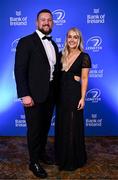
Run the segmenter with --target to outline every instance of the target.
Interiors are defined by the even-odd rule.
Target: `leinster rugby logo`
[[[11,47],[11,51],[14,52],[16,51],[16,47],[20,38],[19,38],[17,39],[16,39],[12,42]]]
[[[54,22],[56,25],[62,25],[66,22],[65,17],[65,11],[61,9],[58,9],[52,12],[53,16]]]
[[[97,52],[102,49],[102,45],[101,47],[102,42],[102,38],[99,36],[94,36],[90,38],[89,38],[87,42],[86,43],[86,50],[91,50],[95,52]]]
[[[54,114],[51,120],[51,126],[55,126],[55,116]]]
[[[95,88],[90,90],[86,93],[86,101],[92,101],[94,103],[98,103],[98,101],[101,101],[100,94],[101,96],[101,91],[99,89]]]

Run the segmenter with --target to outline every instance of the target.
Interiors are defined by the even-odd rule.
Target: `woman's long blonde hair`
[[[68,34],[70,31],[74,31],[80,39],[78,41],[78,47],[77,48],[81,51],[83,52],[84,48],[83,47],[83,41],[82,34],[80,30],[74,27],[74,28],[69,29],[68,33],[67,31],[66,39],[63,51],[62,52],[62,56],[61,60],[62,64],[66,61],[66,57],[68,56],[69,52],[69,48],[67,44],[67,38]]]

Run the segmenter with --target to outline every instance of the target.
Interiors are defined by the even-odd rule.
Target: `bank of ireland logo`
[[[99,36],[94,36],[90,38],[89,38],[86,43],[86,50],[92,50],[93,52],[97,52],[101,50],[102,48],[101,43],[102,45],[102,38]]]
[[[16,16],[21,16],[21,11],[16,11]]]
[[[100,98],[101,95],[101,91],[99,89],[95,88],[94,89],[90,89],[86,94],[86,101],[91,101],[93,103],[99,103],[97,102],[101,101],[101,96]]]
[[[53,20],[56,25],[62,25],[66,22],[65,17],[65,11],[61,9],[56,9],[58,10],[55,10],[52,12],[53,16]]]
[[[13,41],[11,45],[11,51],[14,52],[16,51],[16,47],[20,38],[18,38],[14,40]]]

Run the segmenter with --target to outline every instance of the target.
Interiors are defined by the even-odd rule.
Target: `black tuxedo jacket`
[[[14,69],[15,75],[16,83],[18,98],[26,96],[30,96],[33,98],[34,102],[44,102],[46,98],[48,95],[49,89],[50,71],[50,67],[49,63],[45,50],[41,41],[39,37],[35,31],[34,33],[28,36],[21,38],[18,43],[16,50],[15,61],[15,71]],[[56,77],[58,73],[58,48],[55,42],[53,40],[52,43],[55,49],[56,55],[56,62],[54,74],[54,80],[56,83]]]

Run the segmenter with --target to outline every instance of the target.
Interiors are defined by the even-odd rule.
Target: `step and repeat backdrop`
[[[52,34],[53,38],[61,51],[63,49],[66,32],[72,27],[78,27],[82,32],[84,40],[84,50],[90,55],[92,62],[92,67],[89,76],[89,84],[86,96],[85,117],[85,130],[86,136],[118,136],[118,54],[118,18],[117,14],[118,0],[73,0],[72,1],[68,0],[32,0],[28,1],[20,0],[5,0],[0,2],[0,67],[0,136],[22,136],[26,135],[26,125],[24,111],[21,102],[17,98],[14,75],[14,66],[16,46],[20,38],[34,32],[36,28],[35,24],[37,12],[44,8],[50,9],[53,14],[54,20],[54,26]],[[55,113],[54,113],[49,134],[49,135],[54,136]]]

